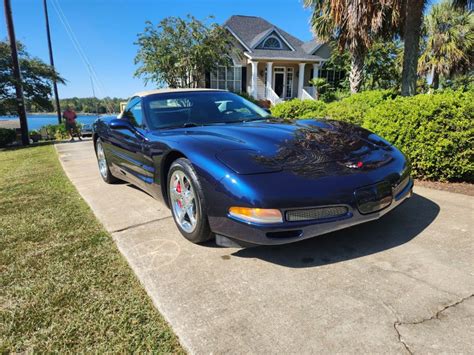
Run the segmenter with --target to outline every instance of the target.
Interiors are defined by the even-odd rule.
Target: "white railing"
[[[283,101],[274,91],[271,87],[266,87],[266,99],[270,101],[273,105],[276,105],[278,103]]]
[[[317,91],[315,87],[309,86],[303,88],[302,97],[303,100],[315,100],[317,96]]]

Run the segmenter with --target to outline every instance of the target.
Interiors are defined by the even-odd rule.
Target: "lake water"
[[[38,130],[42,127],[46,125],[53,124],[58,124],[57,115],[35,115],[37,114],[32,115],[28,114],[27,116],[28,126],[29,131],[34,130]],[[91,124],[96,120],[98,116],[94,115],[78,115],[77,121],[84,124]],[[14,116],[0,116],[0,121],[5,120],[14,120],[18,118]]]

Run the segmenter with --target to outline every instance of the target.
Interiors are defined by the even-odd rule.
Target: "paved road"
[[[100,180],[91,142],[56,145],[66,173],[110,233],[159,310],[170,323],[185,348],[192,353],[313,353],[317,352],[370,353],[471,353],[474,348],[474,264],[473,216],[474,197],[416,187],[414,197],[378,221],[286,246],[242,249],[218,247],[214,244],[197,246],[185,241],[177,231],[166,207],[139,190],[125,184],[110,186]]]

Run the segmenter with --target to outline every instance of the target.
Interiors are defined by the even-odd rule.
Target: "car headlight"
[[[262,223],[266,224],[275,223],[279,223],[283,222],[282,213],[277,209],[265,209],[257,208],[235,207],[231,207],[229,210],[229,215],[242,220],[255,223]]]

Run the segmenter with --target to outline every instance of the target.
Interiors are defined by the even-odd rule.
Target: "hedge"
[[[325,117],[327,113],[327,106],[324,102],[320,101],[304,100],[295,99],[287,101],[277,104],[271,110],[272,115],[276,117],[284,118],[288,119],[303,118],[310,118]]]
[[[16,140],[16,134],[15,130],[12,129],[0,128],[0,147],[4,147],[12,143]]]
[[[363,126],[388,140],[403,151],[412,161],[413,175],[420,178],[444,181],[474,181],[474,122],[473,118],[474,108],[474,92],[446,92],[429,95],[419,95],[412,97],[399,97],[393,100],[388,100],[376,106],[367,113]]]
[[[363,124],[365,116],[369,110],[383,102],[385,100],[394,96],[392,91],[385,90],[383,91],[367,91],[345,98],[340,101],[331,102],[331,103],[327,105],[327,116],[333,119],[345,121],[359,125]]]
[[[325,116],[329,118],[346,121],[360,125],[383,137],[394,144],[406,154],[412,161],[413,175],[418,178],[443,181],[461,181],[474,182],[474,120],[473,116],[474,108],[474,91],[463,92],[447,90],[430,95],[422,94],[411,97],[397,97],[390,91],[370,91],[353,95],[340,101],[325,104],[321,102],[293,100],[275,106],[271,111],[274,116],[286,118],[305,118]]]

